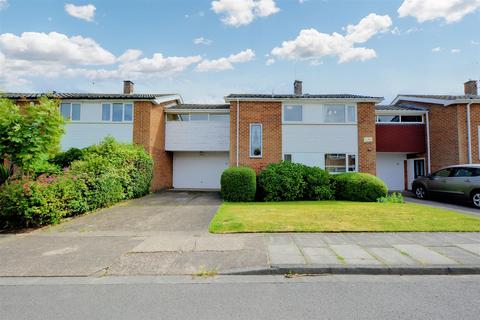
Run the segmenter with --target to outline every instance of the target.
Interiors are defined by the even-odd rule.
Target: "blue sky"
[[[135,81],[137,92],[165,93],[181,93],[186,102],[221,102],[224,95],[231,93],[290,93],[296,78],[304,81],[304,93],[349,93],[384,96],[388,102],[398,93],[430,93],[461,94],[465,80],[480,78],[480,0],[302,0],[162,0],[110,1],[0,0],[0,91],[37,91],[120,92],[123,78]]]

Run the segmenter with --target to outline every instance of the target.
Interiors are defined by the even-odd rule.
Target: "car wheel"
[[[421,186],[417,186],[415,189],[415,196],[419,199],[425,199],[427,195],[427,191],[426,191],[425,187]],[[480,197],[480,192],[479,195]],[[479,199],[480,201],[480,198]],[[480,205],[480,202],[479,203]]]
[[[472,198],[472,203],[476,208],[480,208],[480,191],[477,191],[473,193]]]

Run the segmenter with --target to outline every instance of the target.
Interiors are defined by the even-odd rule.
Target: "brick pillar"
[[[369,173],[376,176],[376,141],[375,118],[375,103],[358,103],[357,108],[358,120],[357,118],[358,128],[358,164],[359,172]]]

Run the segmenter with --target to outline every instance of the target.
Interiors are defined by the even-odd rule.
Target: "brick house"
[[[301,81],[295,81],[293,94],[231,94],[225,97],[225,104],[184,104],[180,95],[172,94],[134,94],[132,81],[124,81],[124,94],[52,93],[53,96],[61,100],[61,113],[70,120],[61,148],[82,147],[97,143],[109,135],[120,141],[141,144],[153,156],[155,167],[152,191],[166,188],[189,189],[219,189],[220,175],[228,166],[250,166],[258,172],[269,164],[284,160],[318,166],[332,172],[367,172],[383,178],[391,190],[409,189],[415,177],[438,169],[442,166],[461,163],[480,163],[480,99],[475,91],[477,83],[469,82],[465,85],[466,94],[462,96],[399,95],[390,105],[378,105],[384,98],[346,94],[303,94]],[[20,103],[34,102],[41,94],[9,93],[5,96]]]

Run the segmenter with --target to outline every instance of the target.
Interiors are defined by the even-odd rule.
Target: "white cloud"
[[[233,54],[227,57],[223,57],[218,59],[212,60],[204,60],[196,66],[196,70],[200,72],[213,71],[220,71],[234,69],[234,64],[247,62],[252,60],[255,56],[254,50],[247,49],[237,54]]]
[[[267,58],[266,65],[266,66],[270,66],[274,64],[276,62],[275,59],[271,58],[269,58],[268,60]]]
[[[81,36],[75,36],[69,37],[63,34],[55,32],[48,33],[32,32],[25,32],[18,36],[10,33],[0,34],[0,49],[8,58],[33,61],[48,61],[57,62],[61,64],[87,64],[91,65],[100,64],[109,64],[115,62],[115,56],[111,53],[103,48],[91,38],[85,38]]]
[[[90,4],[81,6],[77,6],[73,4],[65,4],[64,8],[67,13],[71,16],[80,19],[87,21],[93,21],[94,16],[96,8],[94,5]]]
[[[461,52],[461,50],[456,48],[455,48],[451,50],[452,55],[453,54],[457,54]]]
[[[471,39],[470,44],[471,44],[475,46],[476,46],[480,45],[480,42],[472,40]]]
[[[437,53],[442,51],[442,48],[440,47],[436,47],[432,49],[432,53],[433,52]]]
[[[193,41],[194,44],[201,45],[210,45],[212,42],[212,40],[202,37],[198,37],[200,38],[195,38]]]
[[[131,61],[136,60],[142,55],[142,51],[141,50],[133,49],[128,49],[128,50],[124,52],[121,56],[119,56],[117,60],[120,62],[127,62]]]
[[[322,33],[314,29],[302,29],[296,39],[289,41],[284,41],[281,46],[273,49],[270,53],[277,57],[287,59],[320,59],[326,56],[334,56],[338,57],[339,64],[354,60],[363,61],[377,57],[375,50],[362,47],[354,47],[358,43],[364,43],[377,34],[387,32],[393,23],[388,15],[382,16],[371,14],[364,18],[356,25],[350,25],[346,27],[346,36],[338,33],[328,34]]]
[[[8,1],[6,0],[0,0],[0,10],[4,9],[8,7]]]
[[[165,57],[160,53],[156,53],[150,58],[145,58],[138,60],[128,62],[120,65],[119,68],[120,73],[125,74],[159,74],[163,76],[171,75],[183,71],[189,66],[202,60],[201,56],[171,57]]]
[[[402,4],[398,11],[400,17],[404,17],[411,16],[416,18],[418,22],[422,23],[427,21],[439,19],[444,19],[446,23],[452,23],[460,21],[465,16],[474,12],[480,8],[480,0],[405,0]]]
[[[275,14],[281,10],[276,5],[275,0],[218,0],[216,1],[212,1],[211,6],[212,9],[215,13],[224,15],[222,22],[231,26],[237,27],[250,24],[256,17],[266,17]]]

